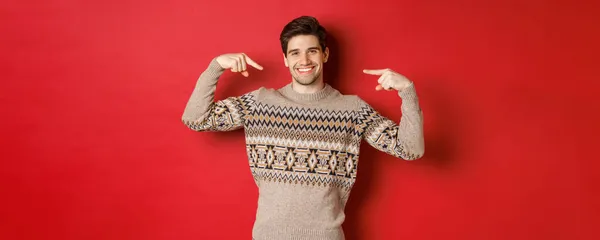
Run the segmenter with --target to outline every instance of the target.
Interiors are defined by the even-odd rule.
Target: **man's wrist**
[[[397,87],[396,90],[399,90],[397,91],[401,92],[406,89],[413,84],[413,82],[409,80],[408,82],[402,83],[402,86],[401,87]]]

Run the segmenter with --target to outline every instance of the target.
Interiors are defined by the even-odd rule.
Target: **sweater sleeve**
[[[254,97],[257,91],[250,92],[237,97],[229,97],[223,100],[214,102],[214,95],[219,77],[223,74],[224,70],[214,58],[210,63],[206,70],[201,74],[187,103],[182,116],[182,122],[190,129],[196,131],[230,131],[239,129],[244,126],[244,119],[250,114],[254,101]]]
[[[398,93],[402,100],[402,104],[401,108],[402,114],[399,124],[381,115],[364,101],[360,100],[359,113],[359,124],[362,136],[370,145],[379,150],[394,156],[407,160],[413,160],[423,157],[424,151],[423,115],[419,105],[414,83],[410,86]]]

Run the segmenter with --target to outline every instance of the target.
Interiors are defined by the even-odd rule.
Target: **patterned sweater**
[[[398,93],[402,100],[402,116],[398,124],[381,115],[365,102],[355,95],[344,95],[327,84],[319,92],[308,94],[297,93],[292,88],[291,83],[278,89],[268,89],[263,87],[239,96],[214,102],[214,94],[218,80],[224,70],[214,58],[199,78],[183,113],[182,122],[193,131],[227,131],[243,129],[245,134],[248,163],[259,192],[258,206],[252,234],[254,239],[312,239],[344,239],[344,233],[341,226],[345,218],[344,209],[357,175],[360,143],[362,139],[375,148],[396,157],[407,160],[419,159],[424,153],[423,119],[414,84]]]

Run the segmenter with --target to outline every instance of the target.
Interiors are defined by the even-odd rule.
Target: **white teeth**
[[[298,71],[303,72],[307,72],[311,70],[313,68],[300,68],[302,69],[298,69]]]

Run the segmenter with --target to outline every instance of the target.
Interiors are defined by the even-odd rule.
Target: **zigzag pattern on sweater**
[[[254,105],[255,99],[253,95],[249,94],[245,94],[239,97],[230,97],[223,100],[212,103],[209,108],[206,114],[200,118],[200,121],[188,122],[183,122],[191,129],[197,131],[232,131],[241,128],[244,124],[242,121],[252,112],[252,108]]]
[[[288,130],[292,129],[296,130],[338,132],[343,133],[355,131],[356,117],[351,111],[336,111],[317,109],[309,109],[294,107],[277,106],[257,103],[255,110],[252,115],[246,119],[246,127],[269,127]]]
[[[255,180],[258,181],[275,182],[293,184],[297,184],[310,186],[327,187],[335,187],[340,188],[346,191],[350,190],[353,184],[353,181],[348,181],[342,177],[337,176],[335,177],[322,177],[319,175],[302,173],[294,172],[285,172],[273,170],[265,169],[261,169],[254,168],[252,171]]]

